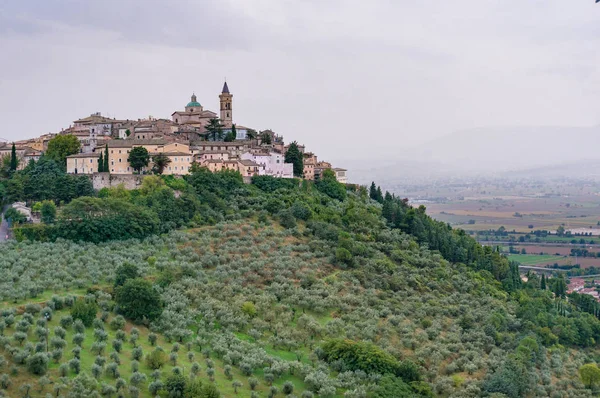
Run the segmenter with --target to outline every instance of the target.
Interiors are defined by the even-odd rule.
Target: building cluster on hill
[[[146,119],[130,120],[119,120],[96,113],[73,122],[71,126],[55,134],[48,134],[32,139],[15,142],[17,153],[20,159],[20,167],[24,167],[31,159],[37,160],[48,147],[48,143],[54,136],[71,134],[77,138],[81,145],[81,152],[67,157],[67,172],[74,174],[92,174],[100,172],[119,174],[132,174],[136,172],[128,160],[130,152],[137,147],[146,148],[150,158],[149,164],[141,169],[140,173],[149,173],[154,168],[153,159],[157,155],[168,158],[161,169],[163,174],[184,175],[190,172],[192,164],[196,163],[212,171],[233,170],[240,172],[243,176],[266,175],[283,178],[294,178],[293,164],[285,161],[286,153],[290,146],[285,144],[283,137],[270,130],[258,131],[233,123],[233,97],[226,82],[219,96],[220,108],[219,114],[205,108],[199,103],[195,94],[191,95],[191,100],[182,111],[172,112],[170,120],[150,117]],[[340,182],[347,183],[346,170],[332,167],[330,163],[318,160],[316,154],[306,151],[304,145],[296,145],[303,159],[302,175],[296,170],[296,176],[311,180],[318,179],[325,169],[332,169]],[[0,156],[10,155],[12,145],[3,144],[0,148]]]

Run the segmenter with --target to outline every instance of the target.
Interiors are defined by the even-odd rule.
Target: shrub
[[[48,361],[49,363],[48,356],[44,353],[37,353],[27,358],[27,368],[30,373],[38,376],[46,374],[48,367]]]
[[[115,330],[119,330],[123,329],[126,323],[126,322],[123,316],[119,315],[118,315],[111,320],[110,325],[111,329]]]
[[[81,334],[85,333],[85,326],[81,319],[76,319],[73,323],[73,327],[76,333],[80,333]]]
[[[151,321],[156,319],[161,314],[162,310],[160,296],[150,283],[142,279],[129,279],[122,287],[118,288],[115,300],[118,305],[121,312],[127,317],[136,321],[140,321],[146,319]]]
[[[115,277],[114,286],[116,287],[123,286],[127,280],[131,279],[135,279],[140,277],[138,267],[132,264],[128,263],[124,263],[117,268],[115,272]]]
[[[146,363],[148,367],[155,370],[161,368],[167,361],[166,357],[166,353],[161,349],[158,348],[153,350],[150,354],[146,355]]]
[[[257,311],[255,306],[253,302],[247,301],[245,302],[244,302],[241,308],[242,312],[243,312],[251,318],[255,316],[257,312]]]
[[[344,248],[340,247],[338,249],[337,247],[335,254],[336,260],[338,263],[345,264],[350,264],[352,261],[352,255],[350,251]]]
[[[401,377],[407,382],[420,380],[418,369],[413,363],[408,361],[401,363],[394,358],[394,357],[373,344],[353,341],[348,339],[333,339],[322,345],[323,353],[323,359],[328,362],[332,362],[342,360],[347,367],[352,370],[361,370],[368,373],[391,374]]]
[[[77,299],[71,309],[71,314],[72,318],[76,320],[80,320],[84,325],[88,327],[92,326],[94,319],[96,319],[96,315],[98,310],[96,303],[89,303],[81,299]]]
[[[138,361],[139,361],[142,359],[143,355],[143,351],[141,347],[137,347],[132,350],[132,359]]]
[[[75,359],[71,359],[68,364],[70,369],[75,373],[78,374],[80,373],[81,364],[79,359],[73,358]]]
[[[297,224],[296,225],[296,220],[291,211],[289,210],[284,210],[279,213],[279,219],[280,223],[284,228],[289,229],[295,228]]]
[[[114,350],[118,353],[120,353],[122,349],[123,342],[121,340],[117,339],[116,339],[112,341],[112,346]]]
[[[151,382],[148,387],[149,391],[152,395],[153,396],[157,396],[160,390],[161,391],[164,387],[164,385],[160,380],[156,380],[156,381]]]
[[[151,346],[155,346],[157,341],[157,335],[155,333],[151,333],[148,335],[148,339]]]
[[[200,397],[205,398],[220,398],[221,394],[217,388],[214,384],[210,383],[203,386],[202,387]]]
[[[293,393],[294,387],[293,383],[289,381],[286,381],[283,386],[282,391],[284,394],[288,395]]]
[[[72,340],[74,344],[81,347],[82,344],[85,338],[84,334],[80,333],[78,333],[74,335]]]
[[[137,371],[135,371],[132,375],[130,379],[130,383],[135,386],[139,386],[141,384],[145,383],[147,379],[146,375]]]
[[[65,339],[66,335],[66,330],[61,327],[55,327],[54,330],[54,334],[58,337],[62,339]]]
[[[312,215],[312,212],[309,206],[305,203],[301,201],[296,201],[292,206],[290,209],[292,213],[293,216],[298,219],[306,221],[310,219]]]
[[[257,378],[251,377],[248,379],[248,383],[252,391],[253,390],[257,387],[257,386],[259,382]]]
[[[186,388],[186,379],[183,375],[179,374],[171,374],[167,379],[165,383],[165,389],[170,397],[184,397],[184,392]]]

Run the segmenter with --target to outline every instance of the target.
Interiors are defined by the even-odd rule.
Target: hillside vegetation
[[[600,330],[596,306],[582,299],[567,301],[562,279],[520,281],[517,267],[492,248],[483,248],[463,232],[428,218],[424,207],[416,208],[378,188],[344,187],[328,174],[318,184],[258,176],[248,187],[235,172],[214,173],[198,168],[185,180],[146,178],[140,190],[106,189],[94,197],[79,197],[59,208],[56,223],[16,227],[15,234],[21,241],[0,246],[0,355],[0,389],[6,396],[211,397],[462,397],[592,397],[599,380],[595,363]]]

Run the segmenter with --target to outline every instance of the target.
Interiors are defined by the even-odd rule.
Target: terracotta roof
[[[249,145],[249,142],[245,140],[246,141],[234,141],[230,142],[218,141],[205,141],[197,142],[193,145],[198,146],[242,146]]]
[[[149,145],[163,145],[167,144],[167,141],[160,139],[141,140],[131,139],[125,140],[111,140],[107,142],[109,148],[115,148],[124,147],[124,148],[136,146]]]
[[[251,160],[241,159],[243,160],[238,160],[238,164],[239,163],[245,166],[253,166],[258,167],[259,165],[253,161]]]
[[[225,150],[205,150],[207,151],[203,151],[199,153],[198,154],[198,155],[209,154],[217,154],[228,153],[229,155],[229,151]]]
[[[88,153],[83,153],[67,156],[67,158],[99,158],[100,154],[100,152],[90,152]]]
[[[191,156],[191,154],[190,153],[182,152],[159,152],[161,153],[168,156]]]

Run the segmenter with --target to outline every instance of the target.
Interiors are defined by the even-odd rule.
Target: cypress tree
[[[104,160],[103,171],[105,172],[109,172],[109,157],[108,146],[106,143],[105,149]]]
[[[285,163],[293,163],[293,173],[295,177],[303,177],[303,156],[299,149],[296,140],[290,144],[287,150],[285,156]]]
[[[546,283],[545,276],[546,275],[542,274],[541,282],[541,286],[539,287],[543,290],[546,290]]]
[[[379,203],[383,203],[383,196],[382,191],[380,187],[377,187],[376,199]]]
[[[10,170],[12,171],[16,171],[17,167],[17,163],[16,148],[14,142],[12,145],[10,161]]]
[[[100,156],[98,162],[98,172],[103,172],[104,170],[104,165],[103,154],[101,151]]]
[[[370,187],[369,194],[369,195],[372,200],[377,200],[377,188],[374,182],[373,181]]]

